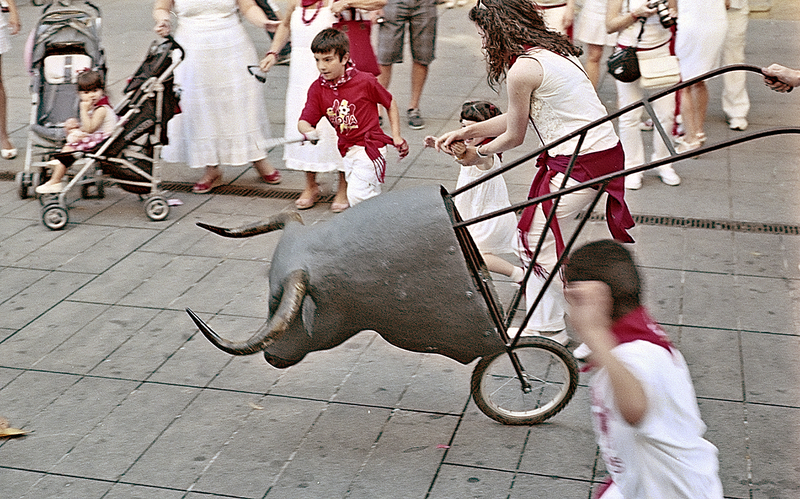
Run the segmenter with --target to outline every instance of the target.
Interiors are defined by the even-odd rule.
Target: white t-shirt
[[[723,493],[721,482],[718,476],[718,449],[703,437],[706,427],[701,418],[688,368],[682,355],[676,350],[669,351],[664,347],[642,340],[620,344],[612,352],[643,384],[648,402],[648,411],[637,427],[627,424],[613,403],[613,391],[605,368],[597,372],[590,384],[593,422],[602,458],[622,496],[627,499],[680,499],[722,499]]]

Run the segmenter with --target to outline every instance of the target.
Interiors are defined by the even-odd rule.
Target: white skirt
[[[608,34],[605,27],[606,15],[606,0],[586,0],[576,23],[574,36],[576,40],[587,44],[613,46],[616,44],[617,33]]]
[[[168,162],[183,162],[192,167],[202,167],[212,165],[242,165],[265,158],[267,154],[265,136],[269,136],[269,123],[267,119],[262,85],[248,72],[247,65],[258,65],[258,58],[253,44],[235,15],[219,19],[180,19],[175,38],[185,50],[185,58],[175,70],[175,79],[181,90],[181,113],[169,122],[169,145],[164,148],[162,156]]]

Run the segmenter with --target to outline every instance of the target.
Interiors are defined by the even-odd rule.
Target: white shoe
[[[729,129],[734,130],[743,131],[747,129],[748,125],[748,121],[744,118],[729,118]]]
[[[574,357],[579,360],[584,360],[592,354],[591,350],[585,343],[581,343],[573,352]]]
[[[658,167],[657,171],[663,183],[670,186],[676,186],[681,183],[681,179],[671,166],[665,165],[664,166]]]
[[[625,188],[631,190],[637,190],[641,188],[642,184],[642,173],[635,173],[625,177]]]
[[[40,185],[36,187],[35,192],[39,194],[56,194],[62,192],[64,185],[63,181],[56,183],[47,183]]]
[[[462,7],[467,4],[467,0],[457,0],[456,5],[460,7]]]
[[[445,8],[450,9],[454,7],[456,2],[454,1],[456,0],[447,0],[443,5]]]
[[[567,331],[564,329],[557,331],[538,331],[526,328],[521,334],[522,337],[528,337],[539,336],[553,340],[562,345],[566,345],[569,341],[569,337]],[[514,338],[519,332],[519,328],[515,327],[511,327],[507,330],[509,337]]]

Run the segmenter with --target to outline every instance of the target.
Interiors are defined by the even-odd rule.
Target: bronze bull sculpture
[[[480,409],[497,421],[512,424],[529,424],[543,421],[562,409],[574,394],[578,379],[577,365],[568,350],[547,338],[523,338],[509,349],[488,306],[495,301],[491,278],[465,228],[457,232],[452,225],[459,217],[443,188],[431,186],[383,194],[359,204],[328,221],[306,227],[297,212],[277,214],[268,221],[233,229],[197,224],[224,237],[246,237],[283,229],[269,269],[269,320],[246,341],[234,342],[222,338],[188,308],[187,313],[210,342],[231,355],[248,355],[261,351],[269,364],[278,368],[288,368],[303,359],[309,352],[334,348],[361,331],[374,330],[390,343],[408,351],[440,354],[466,364],[481,356],[472,377],[472,393]]]

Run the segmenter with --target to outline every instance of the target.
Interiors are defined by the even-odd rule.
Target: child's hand
[[[570,323],[583,340],[593,351],[597,351],[604,346],[608,347],[608,342],[611,338],[611,327],[612,321],[611,316],[613,304],[610,286],[600,281],[574,281],[568,283],[564,289],[564,294],[569,306],[568,317]]]
[[[393,144],[398,151],[400,161],[401,160],[406,157],[409,153],[409,144],[405,139],[401,139],[399,143],[396,139]]]
[[[432,136],[426,136],[424,139],[424,147],[431,148],[435,148],[436,137]]]
[[[457,141],[451,143],[449,147],[449,152],[456,157],[457,160],[462,160],[467,151],[467,145],[462,141]]]
[[[316,129],[314,129],[310,131],[302,134],[303,136],[304,142],[308,141],[309,142],[313,145],[315,145],[319,142],[320,138],[319,134]]]

